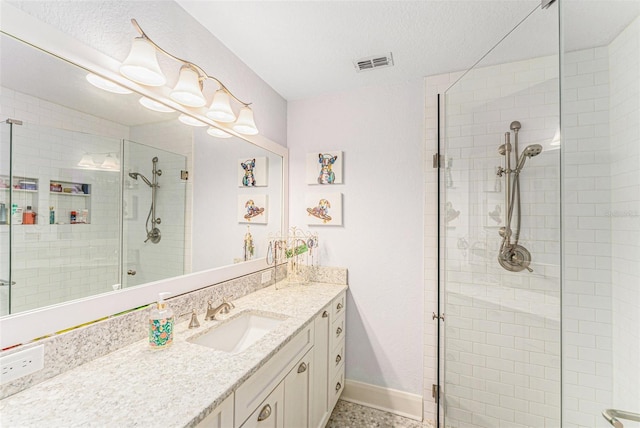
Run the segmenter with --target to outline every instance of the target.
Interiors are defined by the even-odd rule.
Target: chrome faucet
[[[213,308],[212,301],[209,299],[208,304],[207,311],[205,316],[205,320],[217,320],[217,316],[220,314],[227,314],[234,306],[229,302],[227,302],[225,297],[222,304],[215,308]]]

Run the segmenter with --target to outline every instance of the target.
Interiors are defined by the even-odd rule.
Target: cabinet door
[[[234,410],[234,394],[226,398],[216,409],[197,425],[197,428],[228,428],[233,426]]]
[[[311,391],[313,390],[313,350],[310,350],[302,359],[299,364],[292,369],[284,380],[285,390],[284,424],[285,428],[298,428],[310,426]]]
[[[329,368],[328,360],[329,356],[329,339],[331,322],[330,313],[331,308],[328,305],[314,321],[315,325],[314,329],[315,333],[313,353],[314,353],[314,368],[312,373],[314,385],[311,397],[311,413],[309,426],[312,428],[323,428],[328,417],[329,405],[329,396],[327,393],[329,378],[328,372]]]
[[[281,382],[258,407],[245,422],[242,426],[242,428],[284,428],[284,392],[285,382]]]

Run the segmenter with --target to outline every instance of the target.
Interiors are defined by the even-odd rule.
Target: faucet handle
[[[232,302],[227,299],[229,299],[233,297],[233,295],[228,295],[230,296],[224,296],[223,299],[223,303],[228,303],[230,305],[230,309],[234,309],[235,307],[235,306]]]
[[[197,318],[197,314],[196,309],[194,309],[192,310],[191,319],[188,327],[189,329],[196,328],[200,327],[200,324]]]

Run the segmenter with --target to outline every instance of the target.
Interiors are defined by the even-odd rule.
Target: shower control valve
[[[505,169],[499,166],[497,167],[496,168],[496,175],[501,178],[506,171]]]

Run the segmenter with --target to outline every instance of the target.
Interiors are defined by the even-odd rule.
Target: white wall
[[[290,153],[290,224],[319,233],[321,265],[344,266],[349,269],[346,351],[346,375],[348,379],[422,395],[422,359],[423,273],[424,195],[423,92],[422,82],[416,81],[399,85],[372,87],[289,103],[288,134]],[[305,185],[305,165],[307,153],[343,151],[344,185]],[[304,195],[324,191],[343,193],[343,226],[308,226]]]

